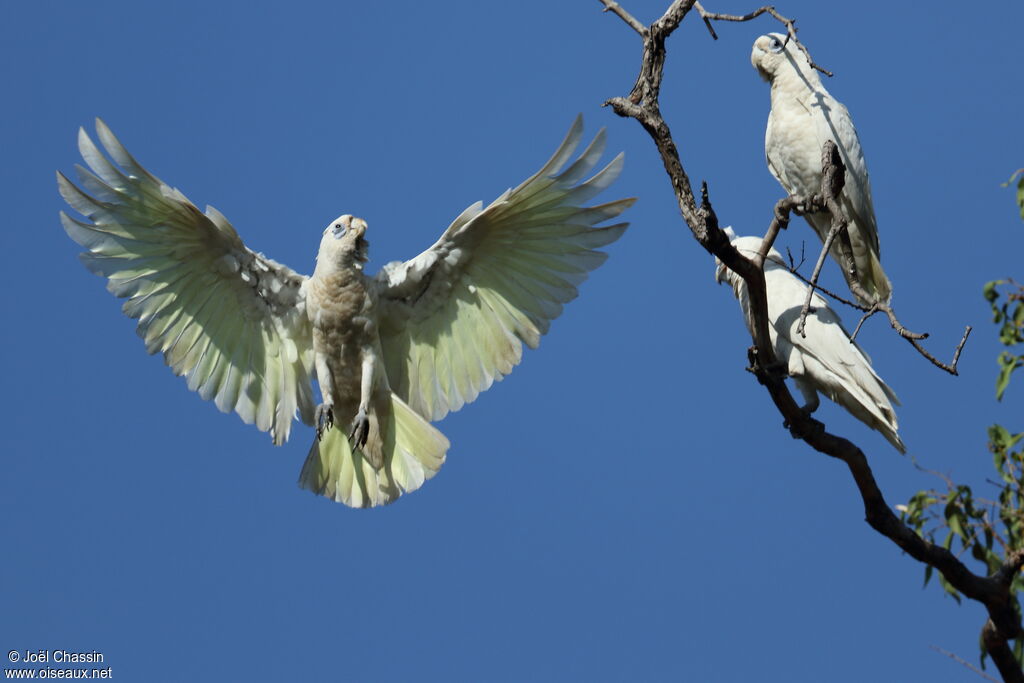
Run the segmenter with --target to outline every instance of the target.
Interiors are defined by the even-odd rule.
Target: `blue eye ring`
[[[339,223],[335,223],[331,228],[333,236],[338,240],[346,234],[347,230],[343,224]]]
[[[769,46],[770,51],[777,53],[782,51],[785,47],[785,43],[781,41],[775,36],[771,36],[771,42]]]

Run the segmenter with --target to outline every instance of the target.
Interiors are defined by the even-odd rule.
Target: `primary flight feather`
[[[868,357],[856,343],[851,342],[839,316],[828,306],[828,302],[816,293],[812,297],[810,312],[806,319],[805,336],[797,332],[801,311],[806,298],[807,286],[786,268],[780,252],[770,249],[764,263],[770,341],[777,358],[786,368],[805,400],[804,410],[810,413],[818,408],[819,392],[837,403],[866,425],[878,431],[902,454],[907,450],[898,433],[898,426],[893,404],[899,405],[896,395],[875,373]],[[730,283],[743,311],[748,330],[754,330],[746,281],[717,260],[716,281]],[[757,237],[735,237],[728,230],[734,246],[746,257],[751,258],[759,251],[763,240]]]
[[[752,48],[751,61],[761,76],[771,84],[771,108],[766,129],[765,149],[769,170],[790,195],[810,196],[819,193],[822,176],[822,149],[826,141],[833,140],[847,169],[845,185],[838,199],[848,224],[848,230],[859,282],[869,297],[861,302],[869,305],[875,301],[888,302],[892,294],[891,284],[881,267],[879,240],[868,172],[860,142],[848,110],[826,90],[805,54],[785,36],[775,33],[758,37]],[[805,213],[805,218],[823,242],[831,226],[831,216],[826,212]],[[853,282],[836,240],[830,250],[848,282]]]
[[[444,461],[450,442],[429,423],[473,400],[520,362],[523,342],[534,349],[563,305],[577,296],[577,287],[608,255],[596,250],[620,238],[627,223],[596,227],[622,213],[635,200],[623,199],[596,206],[583,205],[617,179],[622,167],[622,154],[590,177],[604,149],[604,131],[566,168],[582,138],[582,119],[578,117],[553,157],[537,173],[484,208],[479,202],[464,210],[430,248],[410,261],[389,263],[372,279],[362,272],[367,258],[366,221],[345,213],[324,228],[313,276],[306,277],[246,247],[228,220],[210,206],[202,213],[181,193],[143,169],[99,119],[96,132],[110,160],[81,129],[78,146],[89,169],[77,167],[81,189],[58,172],[60,194],[85,221],[60,213],[67,234],[86,249],[80,258],[89,270],[108,279],[108,290],[126,300],[122,310],[139,321],[137,330],[150,353],[162,352],[166,363],[205,399],[270,433],[275,445],[286,442],[295,416],[318,430],[299,478],[300,486],[350,506],[369,507],[388,503],[434,476]],[[322,402],[314,403],[312,380],[317,379]]]

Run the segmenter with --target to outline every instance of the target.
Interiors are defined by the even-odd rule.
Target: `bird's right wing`
[[[613,183],[622,168],[622,155],[589,178],[605,146],[603,130],[573,164],[569,162],[582,136],[582,120],[578,117],[559,149],[537,173],[484,208],[479,202],[462,212],[432,247],[410,261],[390,263],[375,278],[380,314],[380,332],[390,388],[420,414],[433,421],[473,400],[520,362],[523,342],[533,349],[566,304],[578,295],[577,286],[608,257],[597,249],[614,241],[626,230],[626,223],[597,227],[622,213],[635,200],[623,199],[589,207],[583,204]]]
[[[151,175],[135,161],[101,120],[97,120],[97,134],[116,166],[104,156],[83,129],[79,133],[79,150],[91,170],[76,166],[83,191],[58,171],[59,192],[73,209],[90,220],[80,221],[61,212],[62,225],[73,240],[87,249],[79,257],[89,270],[108,279],[108,291],[127,300],[122,311],[139,321],[137,329],[149,353],[161,352],[174,374],[186,376],[189,387],[224,412],[235,411],[244,421],[270,433],[276,445],[285,442],[297,410],[304,422],[312,424],[314,407],[311,382],[313,359],[310,325],[306,317],[302,285],[307,278],[246,248],[230,223],[210,206],[204,215],[180,192]]]

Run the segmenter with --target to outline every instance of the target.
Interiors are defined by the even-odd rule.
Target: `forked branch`
[[[1024,555],[1008,558],[1004,568],[991,577],[976,575],[948,550],[921,537],[901,521],[886,502],[863,452],[854,443],[825,431],[825,426],[800,409],[786,386],[770,342],[763,262],[769,247],[802,200],[787,198],[778,203],[761,252],[751,260],[739,254],[720,225],[709,200],[706,184],[702,188],[702,201],[698,203],[668,126],[661,115],[658,99],[666,55],[665,41],[695,5],[708,26],[712,20],[741,21],[767,12],[782,20],[770,7],[737,19],[707,12],[693,0],[674,0],[661,18],[645,28],[615,1],[599,0],[607,11],[615,13],[643,39],[643,55],[639,75],[629,96],[612,98],[605,102],[620,116],[636,119],[653,139],[672,185],[681,214],[696,241],[747,282],[755,343],[750,352],[752,371],[768,391],[791,433],[816,450],[846,463],[862,499],[867,523],[914,558],[938,569],[955,589],[985,606],[989,615],[982,636],[1005,681],[1024,681],[1024,674],[1013,658],[1007,641],[1024,635],[1009,580],[1024,562]],[[839,236],[844,253],[851,249],[845,229]],[[902,335],[916,345],[915,335],[900,326]],[[890,322],[896,327],[898,321],[889,309]],[[962,343],[953,361],[953,372]],[[791,21],[786,28],[793,35]]]
[[[834,76],[832,72],[816,64],[804,46],[796,38],[797,30],[795,26],[795,19],[788,19],[780,14],[771,6],[764,6],[744,15],[735,15],[707,12],[699,2],[695,2],[694,7],[700,14],[712,38],[717,40],[718,38],[711,21],[744,22],[752,20],[766,13],[773,17],[786,27],[788,39],[794,40],[805,55],[811,67],[830,77]]]
[[[873,298],[860,286],[845,217],[838,199],[845,182],[845,168],[835,143],[830,140],[824,144],[822,154],[822,180],[819,194],[806,199],[799,198],[798,208],[804,212],[823,211],[829,213],[832,219],[830,229],[825,239],[809,281],[801,277],[810,284],[800,317],[797,332],[804,336],[806,318],[810,311],[813,292],[818,286],[820,272],[835,240],[839,240],[839,248],[849,276],[850,287],[860,301],[869,301]],[[877,312],[885,313],[892,327],[900,337],[906,340],[924,357],[937,367],[956,376],[959,357],[972,328],[967,326],[963,336],[955,349],[951,363],[943,363],[925,349],[919,342],[929,337],[928,333],[916,333],[909,330],[899,321],[891,304],[881,301],[877,301],[868,307],[858,303],[854,307],[866,313],[861,318],[850,338],[853,342],[865,321]],[[775,234],[770,226],[766,241],[769,236],[774,240]]]

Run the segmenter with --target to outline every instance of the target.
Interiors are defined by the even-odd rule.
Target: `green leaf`
[[[1009,383],[1011,375],[1015,369],[1019,366],[1019,359],[1008,352],[1004,351],[999,356],[998,361],[1000,365],[1000,369],[996,383],[996,397],[1000,402]]]
[[[981,635],[979,635],[980,661],[980,668],[985,671],[986,667],[985,661],[988,655],[987,649],[984,642],[984,637]]]
[[[949,518],[949,524],[950,530],[962,539],[966,540],[968,538],[964,528],[966,522],[961,514],[955,514]]]
[[[957,590],[952,586],[941,572],[939,572],[938,579],[940,584],[947,593],[959,603],[962,601]]]
[[[1008,430],[999,424],[995,424],[988,428],[988,436],[990,441],[995,449],[1006,450],[1012,438]]]
[[[1017,189],[1017,201],[1021,217],[1024,221],[1024,176],[1023,174],[1018,182]]]
[[[924,575],[924,582],[923,587],[926,587],[932,577],[934,569],[932,565],[926,565]]]
[[[989,303],[993,303],[998,297],[1000,293],[996,290],[997,286],[1005,282],[1002,280],[994,280],[996,281],[991,281],[985,284],[983,288],[983,296]]]
[[[1006,187],[1010,185],[1019,177],[1017,184],[1017,195],[1016,199],[1021,215],[1022,220],[1024,220],[1024,169],[1019,169],[1013,173],[1007,182],[1001,184],[1002,187]]]

